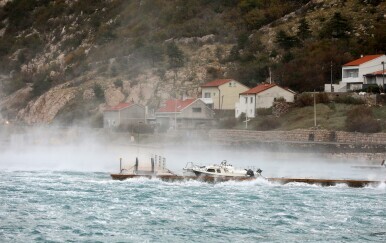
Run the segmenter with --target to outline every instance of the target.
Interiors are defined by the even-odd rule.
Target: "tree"
[[[336,12],[333,16],[322,28],[320,35],[321,38],[328,38],[345,39],[349,37],[348,32],[351,31],[351,27],[348,20],[342,16],[340,12]]]
[[[311,36],[311,32],[309,26],[309,25],[305,18],[302,18],[299,23],[299,25],[297,33],[297,38],[301,40],[304,40],[310,37]]]
[[[163,60],[164,51],[161,47],[161,46],[154,44],[148,44],[150,45],[146,45],[141,49],[143,49],[142,51],[145,58],[151,61],[152,66],[156,65],[154,64]]]
[[[93,89],[95,96],[98,99],[96,100],[103,101],[104,101],[105,97],[104,95],[104,91],[101,85],[96,83],[95,83],[93,87]]]
[[[296,37],[290,36],[285,32],[286,31],[281,30],[276,34],[276,39],[275,41],[279,46],[285,50],[288,50],[294,47],[298,44],[298,41]]]
[[[172,43],[168,44],[166,50],[167,55],[169,60],[169,64],[171,68],[175,68],[182,67],[184,64],[184,55],[183,53],[173,41]]]

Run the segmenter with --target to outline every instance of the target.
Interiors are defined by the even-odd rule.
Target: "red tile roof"
[[[179,112],[197,100],[195,99],[189,99],[181,100],[171,99],[165,101],[164,106],[160,107],[157,111],[158,112]]]
[[[350,62],[343,65],[344,66],[358,66],[362,64],[372,60],[381,56],[384,56],[381,54],[379,55],[371,55],[365,56]]]
[[[385,71],[381,70],[379,71],[374,72],[370,73],[364,75],[367,76],[373,76],[382,75],[383,73],[386,74],[386,69]]]
[[[121,103],[115,106],[106,108],[105,111],[118,111],[123,109],[129,107],[135,103],[130,102],[128,103]]]
[[[261,84],[253,88],[242,93],[240,94],[256,94],[271,88],[277,85],[275,84]]]
[[[217,87],[230,81],[232,81],[232,79],[218,79],[213,81],[212,81],[205,84],[201,85],[201,87]]]
[[[371,74],[375,75],[379,75],[386,74],[386,69],[385,71],[381,70],[379,71],[374,72]]]

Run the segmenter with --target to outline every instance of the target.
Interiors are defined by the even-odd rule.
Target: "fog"
[[[1,145],[0,150],[0,171],[33,171],[37,170],[52,171],[73,171],[119,173],[119,162],[122,157],[123,167],[128,168],[134,164],[135,158],[139,157],[140,167],[150,168],[150,158],[155,155],[161,156],[166,159],[166,168],[180,175],[187,162],[203,165],[214,164],[226,160],[235,167],[244,168],[252,167],[262,169],[265,177],[316,178],[347,179],[385,179],[386,169],[362,169],[351,167],[355,165],[364,165],[369,163],[363,160],[336,160],[328,159],[325,153],[295,152],[283,147],[280,151],[274,151],[264,150],[260,148],[224,145],[217,145],[203,139],[196,138],[176,143],[172,140],[161,143],[144,144],[133,141],[128,138],[124,140],[118,140],[113,136],[91,130],[76,129],[58,133],[54,128],[34,128],[25,133],[18,133],[9,135],[8,143]]]

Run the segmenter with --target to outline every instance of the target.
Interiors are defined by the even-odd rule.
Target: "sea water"
[[[39,171],[3,171],[0,174],[0,242],[386,242],[386,188],[384,184],[376,187],[352,188],[342,185],[327,187],[295,183],[284,185],[273,184],[262,179],[246,182],[228,182],[212,184],[195,181],[188,181],[168,183],[159,180],[141,179],[131,179],[123,181],[113,181],[107,172]]]

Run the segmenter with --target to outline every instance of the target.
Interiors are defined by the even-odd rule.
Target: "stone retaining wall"
[[[355,133],[339,131],[317,130],[310,130],[300,129],[288,131],[260,131],[238,130],[213,129],[209,131],[209,137],[214,140],[221,141],[244,142],[250,141],[251,142],[306,142],[329,143],[358,144],[366,144],[373,145],[377,144],[386,145],[386,133],[364,134],[366,133]]]

